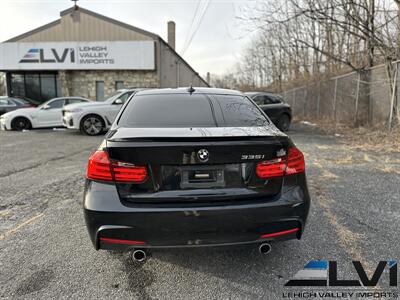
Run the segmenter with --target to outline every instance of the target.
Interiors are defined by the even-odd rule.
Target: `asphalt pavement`
[[[310,259],[323,259],[339,261],[339,276],[348,278],[354,276],[351,260],[361,261],[367,271],[373,272],[379,260],[400,259],[400,153],[382,153],[353,150],[342,138],[323,134],[312,128],[296,126],[289,134],[301,150],[305,153],[308,179],[312,200],[312,204],[307,226],[302,240],[273,244],[272,253],[263,257],[255,248],[155,250],[149,260],[142,264],[133,263],[128,253],[98,251],[94,250],[87,234],[81,209],[85,167],[89,153],[101,143],[102,137],[89,137],[65,130],[39,130],[23,132],[0,132],[0,298],[52,299],[73,298],[102,299],[210,299],[235,298],[280,299],[301,289],[284,287],[285,283],[295,275]],[[385,272],[378,290],[388,291]],[[331,288],[314,288],[310,291],[339,291]],[[371,290],[365,287],[357,290]]]

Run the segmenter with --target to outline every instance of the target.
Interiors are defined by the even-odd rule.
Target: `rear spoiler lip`
[[[202,143],[207,142],[205,143],[211,142],[209,143],[216,142],[257,142],[270,141],[270,140],[274,141],[282,139],[286,139],[286,137],[264,136],[257,136],[255,137],[139,137],[112,139],[107,139],[107,143],[131,142],[146,143],[156,142],[163,143]]]
[[[200,141],[209,141],[256,140],[261,140],[267,138],[283,137],[287,139],[287,135],[278,130],[273,126],[263,127],[221,127],[199,128],[126,128],[122,127],[113,129],[108,132],[105,139],[110,142],[137,141],[189,141],[193,140]]]

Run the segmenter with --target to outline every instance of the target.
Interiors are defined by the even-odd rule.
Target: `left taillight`
[[[304,172],[305,168],[304,156],[302,152],[295,147],[291,147],[288,149],[288,153],[287,157],[279,158],[274,159],[261,162],[256,165],[256,175],[259,177],[264,179],[274,177],[279,177]]]
[[[88,162],[87,173],[87,178],[101,180],[106,181],[129,182],[133,182],[138,183],[142,182],[146,180],[148,175],[146,166],[141,166],[110,159],[107,152],[103,150],[96,150],[90,157]]]
[[[92,154],[89,158],[87,170],[87,178],[91,179],[95,179],[108,181],[112,181],[113,177],[111,171],[111,164],[107,152],[100,150],[93,152]]]

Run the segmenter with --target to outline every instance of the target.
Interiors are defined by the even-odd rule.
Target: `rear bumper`
[[[91,240],[96,249],[119,250],[128,250],[134,248],[163,248],[237,245],[279,240],[300,239],[304,230],[310,204],[307,186],[293,186],[275,198],[251,203],[201,207],[140,207],[128,206],[121,202],[116,189],[114,185],[91,181],[87,181],[84,200],[84,215]]]

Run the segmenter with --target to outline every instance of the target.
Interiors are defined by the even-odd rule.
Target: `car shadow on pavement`
[[[120,260],[123,270],[127,275],[130,290],[141,298],[147,298],[146,288],[166,280],[177,285],[186,280],[188,275],[197,277],[200,272],[207,278],[227,281],[231,287],[236,285],[238,289],[235,293],[245,293],[246,297],[257,298],[267,290],[274,293],[277,285],[283,287],[289,270],[284,266],[295,257],[300,257],[301,250],[298,246],[299,241],[286,241],[288,242],[271,243],[272,251],[266,255],[260,254],[258,250],[259,244],[231,247],[212,247],[176,249],[158,249],[150,252],[148,260],[141,263],[133,262],[129,253],[125,252],[111,252],[109,258]],[[174,272],[173,278],[169,275]]]
[[[129,291],[137,295],[139,299],[152,299],[147,293],[146,288],[150,286],[154,283],[155,276],[152,270],[148,270],[144,267],[146,262],[139,263],[132,260],[130,252],[110,251],[109,256],[120,261],[122,267],[122,271],[127,275],[128,287]],[[119,283],[116,283],[114,288],[119,288]]]

